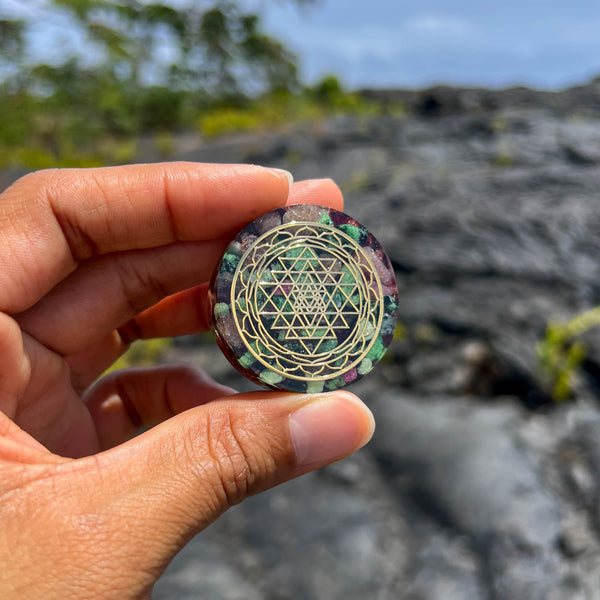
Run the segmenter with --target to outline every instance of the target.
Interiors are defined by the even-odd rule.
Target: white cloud
[[[408,19],[403,25],[402,29],[408,33],[461,36],[467,34],[472,34],[476,32],[476,29],[472,23],[463,18],[445,16],[445,15],[424,14],[414,16]]]
[[[356,30],[327,28],[321,24],[313,25],[309,29],[297,31],[296,47],[303,47],[301,41],[310,36],[311,42],[309,54],[320,56],[322,60],[332,54],[337,54],[349,62],[356,62],[366,58],[389,62],[411,59],[415,54],[446,53],[459,47],[471,49],[490,43],[477,27],[465,19],[431,14],[423,14],[403,20],[401,19],[361,26],[358,36]]]
[[[544,87],[558,87],[578,80],[582,81],[600,68],[599,17],[590,8],[591,0],[570,0],[567,4],[510,0],[500,3],[483,3],[473,0],[450,3],[446,0],[420,0],[416,3],[397,0],[369,0],[367,11],[363,0],[321,0],[301,17],[285,2],[280,10],[270,5],[267,15],[274,15],[271,31],[289,42],[302,58],[305,71],[312,80],[325,72],[337,72],[351,85],[423,85],[440,81],[467,84],[505,85],[523,83]]]

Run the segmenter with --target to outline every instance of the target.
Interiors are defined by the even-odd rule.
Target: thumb
[[[171,418],[127,443],[95,457],[95,464],[102,476],[102,486],[108,486],[101,495],[119,506],[119,514],[127,517],[129,531],[136,530],[135,539],[146,538],[145,549],[150,550],[152,540],[160,543],[147,558],[167,562],[187,540],[209,524],[230,506],[251,495],[345,457],[366,443],[372,437],[374,422],[371,412],[356,396],[345,391],[317,395],[268,393],[262,392],[233,396],[191,409]]]

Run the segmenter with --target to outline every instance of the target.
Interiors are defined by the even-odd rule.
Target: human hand
[[[232,234],[258,215],[287,203],[316,203],[341,209],[341,193],[330,180],[289,184],[285,172],[252,166],[174,163],[97,169],[44,171],[27,176],[0,195],[0,558],[0,597],[5,598],[137,598],[149,595],[155,581],[180,547],[232,505],[255,493],[344,457],[368,441],[374,428],[371,414],[357,398],[345,391],[314,395],[261,392],[238,395],[191,367],[161,367],[125,370],[96,380],[135,339],[195,333],[207,329],[207,282]]]

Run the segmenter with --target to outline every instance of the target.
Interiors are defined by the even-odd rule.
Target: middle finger
[[[228,242],[225,238],[202,242],[181,242],[158,248],[117,253],[88,260],[56,287],[32,308],[15,316],[24,331],[55,352],[64,355],[74,354],[87,348],[105,337],[109,332],[125,323],[166,296],[208,280],[213,272]]]

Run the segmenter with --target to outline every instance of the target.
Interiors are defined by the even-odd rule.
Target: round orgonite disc
[[[210,296],[213,331],[223,352],[237,369],[254,382],[276,389],[311,393],[341,388],[369,373],[385,352],[393,337],[398,306],[398,295],[393,270],[387,256],[373,235],[348,215],[333,209],[312,205],[291,205],[274,210],[258,218],[239,233],[226,250],[212,283]]]

